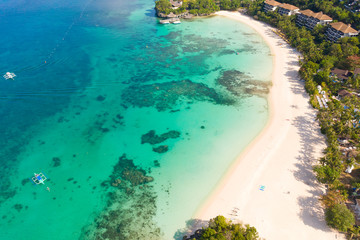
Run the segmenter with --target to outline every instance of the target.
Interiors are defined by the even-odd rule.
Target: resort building
[[[331,69],[330,76],[331,77],[344,81],[346,81],[351,74],[348,70],[345,70],[336,68],[332,70]]]
[[[342,89],[343,90],[339,90],[338,93],[338,98],[341,99],[345,98],[346,97],[350,97],[353,95],[351,93],[346,90]]]
[[[358,31],[352,28],[350,24],[347,25],[347,24],[341,22],[338,22],[334,23],[330,23],[330,25],[326,32],[326,35],[329,40],[335,42],[340,38],[345,37],[351,37],[356,36],[358,35]]]
[[[282,4],[274,0],[265,0],[264,5],[264,11],[266,12],[271,11],[275,11],[278,6]]]
[[[284,3],[278,6],[278,13],[282,15],[288,15],[288,16],[298,13],[299,9],[298,7],[285,3]]]
[[[322,13],[322,12],[315,13],[312,11],[308,9],[307,10],[299,11],[299,13],[297,16],[296,20],[296,24],[301,27],[301,26],[305,26],[307,29],[311,30],[315,29],[314,28],[317,24],[326,25],[330,23],[333,19],[327,15]]]

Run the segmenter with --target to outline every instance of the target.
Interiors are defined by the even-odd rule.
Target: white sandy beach
[[[218,215],[247,223],[256,227],[261,237],[269,240],[290,239],[308,240],[315,239],[343,239],[343,236],[327,227],[324,218],[323,210],[318,201],[319,196],[324,192],[324,188],[317,183],[311,167],[321,155],[321,151],[325,146],[325,139],[320,133],[319,126],[315,119],[316,112],[309,104],[309,98],[298,76],[299,62],[299,54],[291,48],[279,37],[273,33],[272,28],[265,24],[254,20],[237,12],[231,12],[219,11],[218,15],[234,19],[249,25],[261,35],[270,47],[274,58],[273,85],[269,96],[270,114],[270,119],[264,130],[248,148],[243,152],[229,169],[226,175],[193,218],[201,220],[208,220]],[[264,191],[260,191],[260,186],[264,186]]]

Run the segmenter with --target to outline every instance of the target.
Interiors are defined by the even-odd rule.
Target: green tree
[[[217,231],[218,232],[222,231],[222,230],[227,228],[228,227],[228,223],[226,218],[223,216],[220,215],[214,218],[209,221],[209,227]]]
[[[259,240],[259,235],[255,227],[251,227],[250,225],[245,225],[232,223],[231,221],[220,215],[210,220],[207,228],[203,228],[200,232],[200,236],[197,236],[197,239],[202,240]],[[196,238],[184,238],[189,240],[193,240]]]
[[[168,13],[172,6],[168,0],[159,0],[155,2],[155,7],[157,10],[158,11],[162,13]]]
[[[327,224],[331,227],[343,232],[345,232],[355,224],[355,219],[353,213],[343,204],[337,204],[332,207],[326,209],[325,216]]]
[[[334,169],[334,168],[327,165],[323,166],[319,165],[314,167],[314,170],[316,174],[316,176],[319,182],[324,183],[332,183],[339,178],[341,172],[337,169]]]

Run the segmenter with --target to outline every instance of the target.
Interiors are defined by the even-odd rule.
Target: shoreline
[[[268,122],[262,131],[231,165],[214,190],[198,209],[194,216],[195,219],[208,220],[218,215],[222,215],[235,221],[242,221],[255,227],[258,231],[260,236],[267,239],[330,239],[343,239],[342,235],[326,226],[323,210],[318,200],[320,195],[325,192],[324,187],[317,183],[312,167],[321,155],[325,145],[325,138],[320,132],[320,128],[315,119],[316,111],[309,103],[309,97],[304,88],[304,84],[298,76],[300,54],[289,46],[286,42],[273,32],[274,28],[266,24],[238,12],[219,11],[215,15],[226,17],[243,23],[254,29],[263,39],[269,47],[274,58],[272,85],[268,99],[269,103],[269,118]],[[264,186],[263,190],[259,189]]]

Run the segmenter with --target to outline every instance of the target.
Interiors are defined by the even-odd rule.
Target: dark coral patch
[[[252,77],[242,72],[235,70],[223,71],[221,76],[217,79],[218,83],[226,88],[231,93],[236,96],[248,96],[255,95],[263,97],[269,93],[269,88],[272,82],[266,82],[252,79]]]
[[[146,171],[142,169],[135,166],[133,162],[133,160],[127,158],[125,154],[123,154],[119,159],[118,163],[114,166],[114,168],[113,172],[110,177],[110,182],[112,186],[121,188],[122,189],[132,188],[133,187],[151,182],[154,180],[152,176],[146,176]]]
[[[53,167],[57,167],[61,165],[61,161],[60,158],[56,157],[53,157],[52,161],[53,163]]]
[[[19,213],[23,208],[23,205],[21,204],[16,204],[13,206],[15,210],[16,209]]]
[[[160,143],[170,138],[177,138],[180,136],[180,132],[172,130],[173,131],[169,131],[160,135],[157,135],[155,131],[156,130],[150,130],[149,132],[141,136],[141,142],[142,144],[147,143],[149,143],[153,145],[156,144]]]
[[[177,101],[185,97],[189,100],[208,101],[217,104],[226,105],[230,105],[234,103],[234,100],[223,96],[219,94],[213,89],[202,83],[196,83],[189,80],[184,80],[180,81],[175,81],[156,84],[146,85],[133,85],[129,87],[123,91],[122,96],[123,100],[132,105],[138,107],[155,107],[159,111],[164,111],[168,109],[172,109],[175,105]]]
[[[105,99],[105,97],[101,95],[100,95],[95,99],[98,101],[104,101]]]
[[[168,147],[167,145],[162,145],[158,147],[154,147],[153,150],[155,152],[159,153],[163,153],[167,152],[169,148]]]

